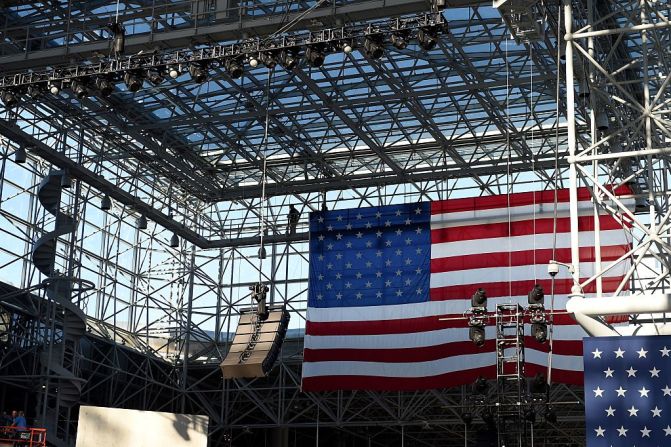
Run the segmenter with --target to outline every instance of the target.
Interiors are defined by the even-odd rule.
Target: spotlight
[[[277,62],[275,55],[271,52],[261,53],[261,59],[266,67],[269,69],[272,69],[276,66]]]
[[[538,284],[536,284],[533,289],[529,292],[528,297],[528,304],[533,305],[544,305],[544,291],[542,287]]]
[[[281,51],[279,58],[281,64],[285,69],[289,70],[293,70],[297,66],[299,62],[298,51],[295,49],[286,49]]]
[[[18,164],[22,164],[26,162],[27,156],[26,151],[24,147],[20,145],[14,153],[14,162]]]
[[[95,83],[96,88],[99,90],[102,96],[106,97],[112,94],[115,88],[114,84],[109,77],[103,76],[99,76],[101,77],[96,78]]]
[[[134,92],[139,91],[142,87],[143,81],[139,75],[139,73],[129,71],[124,74],[124,81],[129,91]]]
[[[249,60],[249,64],[252,68],[256,68],[259,64],[260,63],[258,57],[256,56],[251,56]]]
[[[597,102],[595,106],[595,120],[596,128],[601,131],[606,131],[610,128],[609,122],[609,118],[607,114],[603,109],[601,105]]]
[[[469,329],[469,338],[476,346],[480,347],[484,345],[485,341],[485,331],[484,327],[480,326],[471,326]]]
[[[241,77],[244,71],[243,66],[237,58],[232,57],[225,60],[224,65],[226,70],[233,79],[237,79]]]
[[[113,22],[108,25],[113,35],[113,40],[112,47],[115,54],[120,55],[124,53],[125,49],[125,30],[121,23],[117,22]]]
[[[419,44],[424,50],[429,51],[436,47],[438,41],[436,32],[435,28],[429,27],[431,28],[421,28],[418,32],[417,37]]]
[[[27,92],[28,96],[32,99],[36,99],[40,97],[43,93],[44,92],[43,85],[39,84],[32,84],[27,87]]]
[[[77,98],[81,99],[90,95],[84,79],[73,79],[71,83],[71,89]]]
[[[532,334],[536,341],[543,343],[547,341],[547,323],[533,323],[531,329]]]
[[[266,259],[267,255],[266,248],[263,246],[262,245],[259,249],[258,254],[258,258],[261,259]]]
[[[193,80],[198,83],[202,83],[206,81],[208,76],[207,71],[207,66],[205,62],[196,63],[198,62],[194,62],[189,65],[189,72]]]
[[[178,248],[179,246],[179,238],[177,234],[175,233],[174,232],[170,240],[170,247],[173,248]]]
[[[179,67],[174,65],[170,66],[169,65],[168,72],[169,76],[173,79],[175,79],[179,77],[180,73]]]
[[[59,94],[60,90],[60,88],[57,84],[53,83],[50,83],[48,86],[49,90],[51,94],[55,95]]]
[[[384,53],[383,36],[379,35],[370,35],[365,38],[363,46],[367,57],[374,59],[379,59]]]
[[[162,72],[157,69],[149,69],[151,70],[147,70],[147,78],[151,84],[155,85],[156,86],[161,84],[164,80],[164,77]]]
[[[109,195],[105,194],[102,199],[101,202],[101,207],[100,205],[101,210],[105,211],[109,211],[111,208],[112,204]]]
[[[147,219],[144,215],[142,215],[137,219],[136,224],[137,228],[141,230],[143,230],[147,229],[148,224]]]
[[[16,96],[13,91],[8,90],[4,90],[1,94],[2,101],[7,108],[10,108],[17,104],[18,100]]]
[[[544,375],[538,372],[534,377],[531,383],[530,388],[531,394],[541,395],[546,393],[548,389],[548,386]]]
[[[406,48],[408,44],[407,36],[407,32],[396,32],[391,35],[391,42],[394,47],[400,50],[402,50]]]
[[[472,297],[471,302],[472,307],[487,307],[487,296],[485,290],[482,288],[478,288],[477,290]]]
[[[353,45],[351,41],[344,41],[342,44],[342,51],[346,54],[350,54],[353,50]]]
[[[65,188],[67,189],[71,187],[72,185],[72,181],[70,176],[68,172],[64,171],[61,175],[60,184],[61,188]]]
[[[318,44],[316,45],[309,45],[306,50],[306,57],[309,64],[313,67],[321,67],[325,60],[325,56],[323,50],[323,46]]]

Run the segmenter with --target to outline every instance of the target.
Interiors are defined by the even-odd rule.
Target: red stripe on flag
[[[554,254],[552,249],[542,249],[510,252],[498,252],[482,254],[466,255],[432,259],[430,265],[431,273],[436,273],[483,268],[547,264],[553,259],[560,259],[571,258],[571,248],[556,249]],[[631,247],[627,245],[603,246],[601,252],[602,261],[614,261],[629,251]],[[580,252],[580,262],[596,262],[596,253],[594,247],[581,247]]]
[[[431,229],[431,240],[432,244],[440,243],[455,242],[467,240],[483,240],[491,238],[511,237],[544,234],[552,234],[554,230],[554,221],[551,217],[541,219],[483,224],[475,224],[477,218],[459,226]],[[609,216],[600,216],[600,231],[623,229],[622,224]],[[594,231],[594,216],[579,216],[579,231]],[[570,218],[558,218],[557,223],[557,233],[570,233]]]

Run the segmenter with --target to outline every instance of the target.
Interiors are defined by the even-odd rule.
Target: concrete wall
[[[166,447],[207,447],[208,416],[179,414],[122,409],[87,406],[80,407],[76,447],[145,447],[149,446]]]

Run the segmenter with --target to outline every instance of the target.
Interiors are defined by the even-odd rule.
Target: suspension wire
[[[507,158],[506,165],[506,194],[507,212],[508,234],[507,240],[508,244],[508,302],[512,302],[512,242],[511,238],[512,232],[511,200],[510,196],[511,192],[511,154],[510,131],[509,125],[512,125],[510,118],[510,71],[508,47],[511,36],[507,35],[505,42],[506,87],[506,112],[505,110],[506,121],[505,125]]]
[[[260,146],[261,150],[261,157],[263,158],[262,169],[262,175],[261,182],[262,190],[260,206],[260,232],[259,263],[259,282],[263,281],[263,262],[265,255],[263,254],[264,250],[264,237],[266,230],[266,213],[268,205],[266,194],[267,172],[267,157],[269,126],[270,92],[270,88],[274,71],[274,67],[268,69],[268,76],[265,94],[266,111],[265,116],[264,133],[263,140]]]
[[[558,194],[557,190],[559,182],[559,128],[560,112],[559,108],[560,88],[560,66],[562,40],[562,8],[558,7],[557,27],[558,31],[557,40],[557,56],[556,61],[557,71],[555,80],[556,84],[555,93],[556,97],[555,106],[555,139],[553,187],[554,194],[553,201],[553,231],[552,254],[552,260],[556,260],[557,240],[558,198]],[[556,276],[551,276],[550,305],[550,318],[548,328],[548,359],[547,382],[548,384],[552,383],[552,366],[554,322],[555,290],[555,282]]]

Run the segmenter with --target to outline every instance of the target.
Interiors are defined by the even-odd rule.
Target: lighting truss
[[[48,70],[17,73],[0,77],[0,89],[21,91],[29,86],[42,85],[45,91],[53,85],[66,84],[82,87],[80,80],[120,78],[148,71],[168,74],[172,77],[186,71],[191,71],[193,76],[194,69],[209,67],[227,67],[228,61],[256,60],[271,68],[280,57],[286,60],[286,54],[297,55],[300,49],[309,50],[319,49],[322,53],[341,51],[344,45],[363,44],[372,38],[377,42],[390,41],[396,35],[408,36],[412,33],[427,33],[447,32],[447,21],[440,12],[432,12],[409,17],[391,19],[362,25],[346,26],[292,34],[249,39],[230,44],[209,46],[196,49],[167,50],[163,52],[139,53],[125,57],[110,57],[101,62],[59,66]]]

